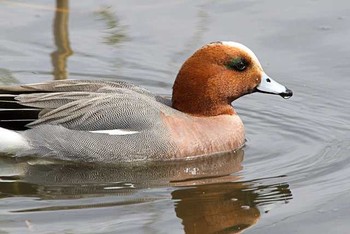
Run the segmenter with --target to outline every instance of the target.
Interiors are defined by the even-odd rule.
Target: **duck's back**
[[[172,115],[178,112],[167,105],[168,101],[160,96],[156,96],[144,89],[124,82],[70,81],[56,81],[48,83],[31,85],[4,87],[0,87],[0,126],[17,130],[30,129],[20,133],[29,141],[31,148],[22,152],[18,152],[17,156],[33,155],[65,160],[114,162],[152,159],[167,152],[175,152],[169,142],[165,142],[165,129],[160,114]]]

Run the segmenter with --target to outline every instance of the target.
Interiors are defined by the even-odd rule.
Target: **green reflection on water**
[[[104,38],[104,42],[109,45],[116,45],[128,39],[125,33],[125,31],[126,27],[121,25],[120,21],[116,15],[115,14],[112,7],[110,6],[104,6],[95,12],[95,16],[96,15],[98,20],[101,20],[105,22],[106,26],[106,27],[105,31],[106,35]]]
[[[0,84],[4,85],[17,84],[18,82],[17,80],[14,76],[10,70],[2,68],[0,68]]]

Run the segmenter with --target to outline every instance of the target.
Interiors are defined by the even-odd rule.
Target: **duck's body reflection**
[[[192,188],[176,190],[172,194],[172,198],[178,200],[175,210],[178,217],[182,219],[186,233],[215,233],[219,232],[228,233],[234,233],[239,232],[248,227],[256,223],[260,217],[260,213],[254,201],[258,195],[248,189],[243,183],[225,183],[223,184],[214,184],[199,186]]]
[[[134,194],[143,189],[154,188],[165,186],[173,186],[171,193],[175,208],[176,216],[181,219],[186,233],[214,233],[218,232],[231,233],[239,232],[257,222],[260,217],[259,204],[274,203],[278,201],[291,199],[291,193],[286,184],[270,185],[263,185],[262,181],[238,182],[240,178],[236,173],[242,169],[241,163],[243,159],[243,149],[235,152],[175,162],[134,165],[119,165],[111,166],[66,164],[58,163],[48,164],[36,161],[17,162],[7,158],[2,158],[1,162],[9,172],[1,171],[0,192],[4,197],[11,196],[33,196],[45,199],[71,199],[87,197],[113,195],[122,195],[128,197],[127,201],[103,204],[103,207],[110,206],[121,206],[145,202],[152,202],[158,198],[142,200],[132,199]],[[85,205],[74,205],[70,207],[55,207],[55,209],[83,209]],[[16,212],[53,210],[51,206],[32,210],[21,210]],[[270,190],[275,190],[272,195],[260,194],[264,193],[272,194]]]

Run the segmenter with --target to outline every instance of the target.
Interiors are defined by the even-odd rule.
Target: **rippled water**
[[[232,233],[244,230],[248,233],[348,233],[350,176],[350,88],[349,3],[345,1],[295,1],[289,3],[275,0],[265,1],[143,1],[58,1],[59,11],[54,2],[36,1],[0,1],[0,81],[5,84],[38,82],[55,79],[121,79],[141,85],[155,92],[169,95],[177,71],[184,60],[194,51],[207,42],[221,40],[241,41],[255,51],[268,74],[294,91],[295,95],[288,101],[275,96],[256,94],[243,97],[233,104],[244,122],[247,134],[247,145],[243,150],[230,154],[190,161],[163,164],[129,165],[114,167],[103,167],[95,165],[48,164],[36,160],[21,161],[4,157],[0,158],[0,233],[63,233],[198,233],[215,232]]]

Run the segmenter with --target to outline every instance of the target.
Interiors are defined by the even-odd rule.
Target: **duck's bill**
[[[259,92],[279,95],[284,98],[290,98],[293,94],[292,90],[291,90],[275,81],[268,76],[264,72],[260,83],[256,88],[256,91]]]

